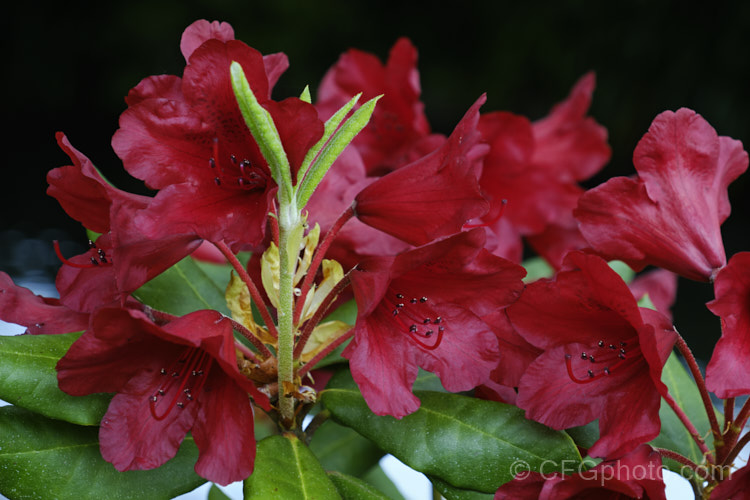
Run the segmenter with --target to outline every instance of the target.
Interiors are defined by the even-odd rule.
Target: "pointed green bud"
[[[345,148],[368,123],[374,111],[376,103],[383,96],[381,95],[368,101],[353,113],[351,117],[342,124],[325,145],[310,166],[301,182],[298,182],[297,191],[297,206],[303,208],[327,171]],[[335,118],[344,108],[334,115]],[[352,101],[345,106],[353,105]],[[346,115],[344,112],[340,118]]]

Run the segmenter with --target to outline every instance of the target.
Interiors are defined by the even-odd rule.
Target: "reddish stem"
[[[354,329],[353,327],[338,338],[317,354],[298,371],[297,374],[301,379],[306,374],[319,362],[344,342],[354,335]]]
[[[256,364],[260,364],[262,361],[246,346],[235,339],[235,343],[234,344],[236,349],[240,351],[244,356]]]
[[[315,278],[318,269],[329,247],[345,223],[355,215],[354,206],[352,203],[339,217],[328,231],[316,249],[307,272],[300,287],[301,292],[296,303],[293,319],[293,324],[297,325],[304,305],[305,300]]]
[[[699,390],[711,427],[712,433],[716,439],[721,439],[722,434],[717,420],[715,411],[705,384],[705,380],[695,359],[689,347],[682,336],[675,330],[677,337],[676,346],[685,359]]]
[[[255,303],[268,331],[274,338],[278,338],[278,332],[269,312],[267,306],[249,274],[241,263],[225,243],[222,241],[213,243],[223,254],[245,284],[250,294],[252,299]]]
[[[662,457],[669,458],[679,463],[688,467],[704,480],[709,480],[710,476],[706,468],[695,463],[686,457],[674,451],[662,448],[654,448]]]
[[[702,437],[697,430],[694,425],[668,392],[662,394],[662,396],[672,409],[691,435],[701,451],[710,463],[714,463],[713,455],[706,445]]]
[[[258,338],[249,330],[245,326],[231,318],[225,316],[225,318],[231,321],[233,328],[241,334],[257,348],[260,352],[264,359],[267,359],[273,356],[273,355],[263,342]]]
[[[721,464],[723,466],[727,466],[731,465],[734,460],[740,452],[750,441],[750,431],[749,433],[744,434],[742,438],[733,446],[731,450]]]
[[[302,352],[312,332],[322,319],[327,312],[330,306],[336,298],[350,283],[348,272],[333,288],[327,295],[314,314],[304,325],[301,331],[301,335],[295,347],[293,354],[294,359],[298,359]]]
[[[744,404],[739,413],[736,420],[735,419],[734,424],[737,428],[742,429],[746,425],[747,421],[750,416],[750,397]]]

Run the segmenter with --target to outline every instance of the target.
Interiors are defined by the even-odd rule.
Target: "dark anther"
[[[425,336],[429,337],[430,336],[434,333],[433,330],[428,330],[425,332]]]
[[[625,342],[620,342],[620,346],[623,347],[624,347],[628,344]]]
[[[151,399],[151,401],[156,402],[157,402],[158,399],[157,396],[152,396]]]
[[[403,303],[399,303],[395,306],[398,308],[403,308],[404,306],[404,304]]]
[[[431,323],[431,319],[430,318],[426,318],[423,320],[423,324],[427,324]]]
[[[184,408],[184,403],[180,402],[178,402],[177,401],[176,406],[181,409]]]
[[[209,159],[209,164],[212,169],[216,168],[216,162],[214,158],[212,157],[210,158]]]
[[[162,389],[159,389],[158,392],[158,394],[163,396],[165,393],[166,392]]]
[[[609,347],[609,348],[613,350],[618,348],[614,345],[610,344]]]
[[[625,354],[626,352],[626,350],[624,349],[620,349],[620,353]]]
[[[626,358],[625,354],[621,353],[619,353],[618,355],[618,359],[619,358],[623,360]]]
[[[443,326],[439,326],[438,330],[439,332],[443,332],[445,331],[445,327]]]
[[[410,302],[413,304],[416,304],[417,303],[417,299],[416,298],[412,298],[411,300],[410,298]]]
[[[394,309],[392,312],[393,316],[399,315],[397,314],[399,313],[398,309]]]
[[[592,363],[596,362],[595,361],[595,360],[594,356],[591,356],[590,354],[589,358]]]
[[[175,372],[173,372],[172,375],[172,377],[179,377],[179,373]]]
[[[425,302],[428,300],[427,297],[421,297],[420,300],[420,302],[424,303]]]
[[[401,299],[405,298],[404,297],[404,295],[400,293],[398,293],[397,295],[396,293],[396,298]]]
[[[598,342],[598,346],[600,347],[604,347],[605,344],[603,340],[601,340]]]
[[[217,186],[220,186],[221,184],[221,182],[219,178],[215,176],[214,181]]]
[[[234,164],[236,165],[237,163],[236,155],[232,154],[230,156],[230,161]]]
[[[605,367],[604,370],[603,370],[606,375],[610,375],[610,371],[609,367]]]
[[[97,266],[99,265],[99,262],[93,257],[91,257],[90,260],[92,264],[92,265]]]
[[[594,374],[592,370],[588,370],[588,373],[589,377],[593,378],[594,376]]]
[[[162,368],[161,367],[160,372],[162,375],[166,375],[167,374],[167,370],[164,368]]]
[[[583,352],[581,354],[581,359],[585,359],[584,360],[588,358],[587,353]]]
[[[442,322],[442,319],[439,315],[433,322],[434,324],[438,324]]]
[[[416,324],[412,324],[409,329],[410,332],[417,332],[417,326]]]
[[[88,245],[90,249],[92,249],[96,248],[96,244],[91,240],[89,238],[88,243]]]

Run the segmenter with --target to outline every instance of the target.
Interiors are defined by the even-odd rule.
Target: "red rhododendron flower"
[[[633,451],[616,461],[605,461],[588,470],[567,474],[561,472],[549,473],[528,472],[518,476],[513,480],[501,486],[495,494],[495,500],[559,500],[574,499],[619,500],[629,498],[637,499],[666,500],[663,478],[661,456],[648,445],[641,445]]]
[[[480,317],[514,302],[522,288],[523,268],[490,254],[482,248],[484,241],[484,230],[476,229],[391,257],[373,258],[362,262],[350,276],[358,310],[354,337],[342,354],[350,360],[351,372],[371,410],[378,415],[388,414],[400,418],[419,408],[419,399],[410,392],[420,367],[437,374],[448,391],[468,390],[484,382],[497,364],[499,355],[497,339],[489,326]]]
[[[727,263],[719,227],[730,214],[727,186],[748,168],[748,157],[740,142],[727,137],[720,137],[705,119],[691,110],[683,108],[676,112],[666,111],[657,116],[635,149],[633,161],[638,174],[637,178],[616,177],[585,193],[581,198],[575,213],[584,236],[595,249],[606,258],[623,260],[637,271],[649,264],[664,268],[690,279],[707,281]]]
[[[588,452],[593,456],[619,456],[657,436],[660,429],[658,414],[661,396],[667,389],[660,380],[662,368],[671,351],[676,335],[669,320],[656,310],[640,308],[625,282],[600,257],[572,251],[566,258],[563,271],[558,272],[554,280],[540,280],[528,285],[520,299],[506,311],[516,331],[530,344],[544,351],[527,368],[520,380],[516,405],[525,410],[527,417],[556,429],[563,429],[586,424],[599,418],[600,438]]]
[[[384,66],[373,54],[354,49],[348,50],[326,74],[320,84],[316,106],[322,116],[330,116],[361,91],[363,102],[382,94],[368,125],[351,143],[360,153],[364,161],[367,175],[373,176],[383,175],[404,165],[439,147],[445,139],[442,135],[430,134],[430,126],[424,114],[424,105],[420,100],[421,91],[417,67],[417,50],[407,38],[400,38],[392,48],[387,62]]]
[[[740,252],[731,258],[728,265],[718,272],[714,283],[715,299],[706,305],[713,313],[721,318],[722,335],[716,345],[706,370],[706,386],[720,398],[727,398],[750,394],[750,320],[750,252]]]
[[[114,308],[101,308],[92,315],[89,329],[74,343],[57,365],[59,387],[72,396],[103,392],[116,392],[101,423],[99,435],[102,456],[120,471],[151,469],[161,465],[174,456],[186,433],[191,430],[200,454],[194,470],[203,477],[223,485],[246,478],[252,473],[255,454],[253,411],[248,394],[265,409],[270,409],[268,399],[238,370],[231,322],[216,311],[197,311],[159,326],[140,311]]]
[[[43,297],[35,294],[30,290],[16,285],[7,273],[0,272],[0,319],[27,327],[27,334],[58,334],[86,330],[88,323],[89,315],[72,310],[60,303],[59,299]]]
[[[490,222],[491,231],[488,237],[488,246],[494,253],[520,262],[522,250],[521,238],[548,232],[545,237],[536,239],[533,246],[538,253],[558,266],[567,251],[585,246],[586,242],[579,235],[572,213],[583,190],[577,183],[594,175],[609,161],[612,152],[607,144],[607,130],[587,115],[595,84],[594,73],[589,73],[577,82],[567,99],[555,106],[547,117],[532,123],[524,117],[501,111],[483,114],[480,118],[479,127],[483,138],[491,147],[485,159],[480,185],[483,191],[491,200],[492,209],[482,220]]]
[[[256,245],[263,239],[267,214],[273,210],[273,201],[277,187],[271,176],[268,166],[242,117],[232,89],[229,70],[232,60],[240,64],[256,97],[272,116],[294,173],[299,167],[307,151],[322,136],[323,126],[313,106],[294,97],[277,103],[270,100],[271,87],[286,66],[284,55],[263,56],[257,51],[232,38],[229,25],[198,21],[186,29],[181,47],[188,63],[182,77],[161,75],[147,78],[131,91],[126,100],[129,107],[120,117],[120,127],[113,139],[113,147],[130,173],[159,191],[150,206],[136,221],[146,234],[154,238],[170,234],[195,234],[210,241],[225,241],[236,251],[247,245]]]
[[[57,133],[58,144],[69,156],[73,164],[51,170],[46,177],[49,183],[47,193],[57,199],[68,214],[89,229],[102,234],[85,254],[64,259],[64,263],[57,275],[56,284],[62,303],[74,310],[82,312],[92,312],[97,306],[125,300],[127,295],[189,254],[200,245],[201,240],[194,235],[169,235],[153,240],[145,237],[133,224],[137,212],[146,208],[152,199],[116,189],[103,179],[89,159],[73,147],[62,133]]]
[[[481,169],[481,161],[488,148],[480,143],[480,135],[476,128],[479,117],[479,108],[487,99],[483,95],[467,112],[446,142],[438,149],[414,162],[380,178],[363,189],[356,197],[355,211],[358,219],[366,224],[414,245],[423,245],[437,238],[458,232],[467,220],[483,215],[489,207],[479,188],[478,179]]]

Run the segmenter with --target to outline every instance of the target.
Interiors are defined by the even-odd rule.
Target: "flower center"
[[[175,407],[181,409],[185,408],[203,388],[214,360],[205,351],[195,348],[186,348],[168,368],[161,368],[160,372],[163,380],[156,393],[151,396],[149,401],[151,414],[157,420],[163,420]]]
[[[252,164],[250,160],[246,159],[238,160],[234,154],[230,154],[222,157],[219,151],[219,143],[218,138],[213,138],[213,156],[209,158],[209,165],[214,175],[214,181],[216,185],[228,189],[232,188],[246,190],[265,189],[268,177],[265,171],[261,168]]]
[[[610,375],[641,358],[639,343],[635,337],[624,341],[610,341],[600,340],[587,351],[582,351],[578,357],[571,354],[565,354],[565,361],[568,375],[573,382],[580,384],[586,384]],[[583,376],[577,376],[576,372]]]
[[[384,298],[384,303],[391,309],[394,320],[403,331],[418,345],[427,350],[433,350],[438,348],[442,341],[445,330],[445,320],[436,314],[428,304],[429,300],[426,296],[406,298],[403,293],[396,293],[391,296],[396,300],[391,299],[388,295]]]
[[[101,248],[98,248],[94,242],[90,240],[88,241],[90,258],[89,263],[84,264],[74,263],[63,256],[58,241],[54,240],[53,245],[57,256],[62,263],[71,267],[84,269],[97,267],[107,265],[112,265],[111,259],[107,256],[105,250]]]

